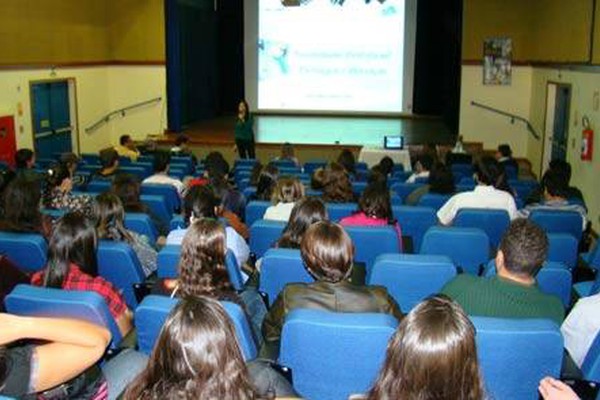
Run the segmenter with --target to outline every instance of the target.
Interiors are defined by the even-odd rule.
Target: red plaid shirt
[[[113,285],[107,281],[100,277],[93,277],[82,272],[77,265],[71,264],[62,288],[66,290],[85,291],[92,291],[101,295],[105,300],[113,317],[116,319],[122,315],[127,309],[125,301]],[[31,284],[37,286],[41,286],[43,281],[44,270],[35,273],[31,279]]]

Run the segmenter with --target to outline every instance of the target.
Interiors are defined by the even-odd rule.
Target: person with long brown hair
[[[324,204],[318,197],[307,197],[298,201],[293,208],[288,222],[283,231],[282,235],[276,243],[276,247],[281,248],[286,248],[299,249],[304,234],[309,227],[313,224],[320,221],[328,220],[328,214]]]
[[[267,208],[264,214],[263,219],[269,220],[288,221],[293,208],[297,201],[304,197],[304,187],[298,178],[292,177],[281,177],[278,180],[271,199],[273,205]]]
[[[350,179],[349,174],[343,166],[337,163],[330,163],[325,168],[323,172],[323,193],[322,197],[325,202],[336,203],[353,202],[356,200],[352,190],[352,185]]]
[[[415,307],[401,322],[398,329],[389,342],[385,361],[377,380],[367,396],[367,400],[385,400],[408,399],[433,400],[442,399],[481,400],[485,398],[484,387],[478,364],[474,326],[460,306],[445,296],[439,295],[428,298]]]

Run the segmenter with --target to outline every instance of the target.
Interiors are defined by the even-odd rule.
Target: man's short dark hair
[[[157,151],[154,155],[153,168],[156,173],[163,172],[166,170],[170,162],[171,157],[169,153],[164,151]]]
[[[550,161],[549,165],[549,169],[558,173],[563,176],[565,180],[567,185],[569,184],[571,177],[572,172],[570,164],[566,161],[558,159],[555,159]]]
[[[118,153],[117,152],[114,148],[108,148],[101,150],[99,153],[99,160],[102,167],[103,168],[109,168],[113,167],[116,162],[118,161],[119,157]]]
[[[184,135],[186,134],[181,134],[176,137],[175,142],[174,142],[176,146],[180,146],[183,144],[188,142],[189,140],[188,136]]]
[[[120,145],[124,146],[125,145],[131,140],[131,136],[129,135],[122,135],[119,140],[120,144]]]
[[[511,157],[512,155],[512,151],[509,145],[507,144],[502,144],[498,146],[498,152],[504,157]]]
[[[505,267],[510,273],[523,276],[535,276],[537,272],[547,257],[549,242],[545,231],[539,226],[530,220],[521,218],[513,221],[504,235],[499,246],[499,250],[503,252]]]
[[[24,148],[26,149],[21,149],[16,152],[15,155],[15,163],[17,168],[25,168],[27,167],[27,163],[31,161],[34,155],[34,152],[30,149],[28,149]]]
[[[378,165],[381,167],[381,171],[386,175],[392,174],[394,166],[394,162],[392,158],[388,156],[384,156],[380,161]]]
[[[417,160],[421,165],[424,170],[428,171],[430,170],[432,166],[434,161],[432,156],[428,154],[423,154],[419,156]]]
[[[544,175],[542,181],[543,186],[548,193],[549,194],[554,197],[558,197],[566,199],[568,196],[568,184],[566,180],[564,175],[560,172],[553,170],[548,170]]]

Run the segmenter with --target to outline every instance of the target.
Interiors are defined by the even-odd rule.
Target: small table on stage
[[[358,162],[365,162],[370,168],[375,165],[377,165],[384,156],[389,156],[393,160],[395,164],[403,164],[405,171],[410,171],[412,170],[409,151],[405,149],[399,150],[394,150],[381,148],[363,147],[360,152]]]

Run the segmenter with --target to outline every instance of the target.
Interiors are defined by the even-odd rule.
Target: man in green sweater
[[[544,231],[534,223],[527,219],[517,219],[512,223],[501,241],[496,258],[497,276],[489,278],[477,277],[466,274],[460,275],[444,286],[442,292],[458,302],[468,315],[511,318],[545,318],[553,320],[560,325],[564,318],[564,308],[559,298],[551,295],[544,294],[537,286],[535,276],[537,272],[546,258],[548,249],[548,240]]]

